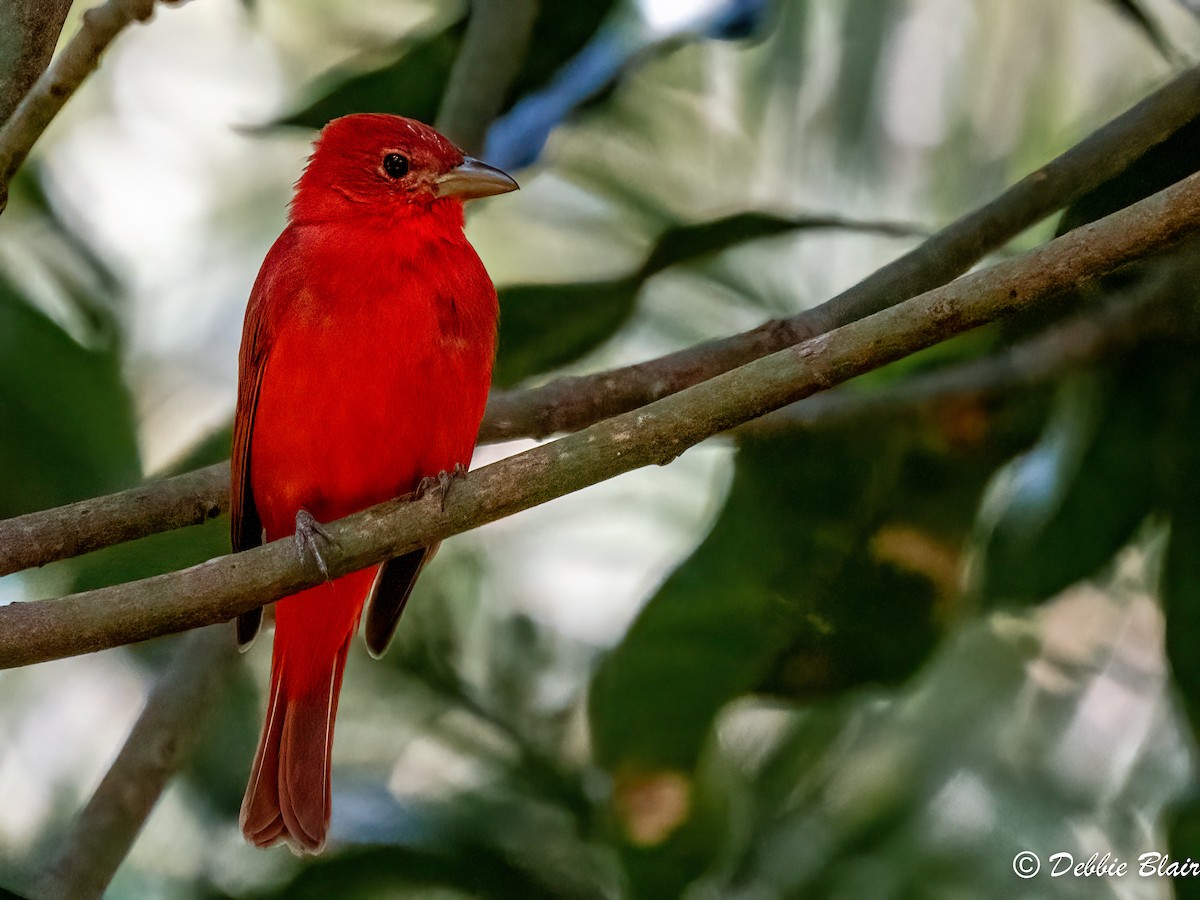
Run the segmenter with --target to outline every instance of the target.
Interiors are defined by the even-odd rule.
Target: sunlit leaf
[[[371,68],[353,64],[325,75],[309,92],[314,99],[302,109],[273,123],[320,128],[332,119],[352,113],[377,112],[397,114],[432,123],[436,119],[450,74],[467,26],[467,20],[459,18],[438,31],[404,39],[397,48],[393,60],[383,66]],[[502,107],[507,110],[518,98],[546,83],[563,64],[583,47],[614,5],[613,0],[583,5],[540,3],[527,54]]]
[[[1178,52],[1174,48],[1158,23],[1145,8],[1141,0],[1108,0],[1108,2],[1139,30],[1163,57],[1169,61],[1174,61],[1178,56]]]
[[[889,222],[858,222],[830,216],[799,216],[790,218],[757,212],[745,212],[699,223],[675,226],[662,233],[643,264],[634,272],[613,280],[555,285],[516,284],[500,289],[501,323],[494,382],[507,387],[528,376],[570,363],[614,336],[632,316],[640,288],[651,277],[670,266],[687,263],[749,241],[800,231],[837,229],[895,236],[911,236],[918,231],[910,226]]]
[[[1155,473],[1160,481],[1162,498],[1170,516],[1170,533],[1160,579],[1160,592],[1166,620],[1166,649],[1175,683],[1180,691],[1194,731],[1200,733],[1200,611],[1200,364],[1186,348],[1181,348],[1178,358],[1167,360],[1172,375],[1163,387],[1164,425],[1166,433],[1161,453],[1153,459]],[[1200,813],[1198,809],[1196,827],[1200,830]]]
[[[315,98],[303,108],[272,124],[301,126],[319,129],[334,118],[353,113],[392,113],[428,122],[435,120],[447,81],[465,29],[465,22],[459,21],[433,34],[403,41],[393,62],[383,67],[365,71],[358,67],[337,70],[326,75],[308,92]]]

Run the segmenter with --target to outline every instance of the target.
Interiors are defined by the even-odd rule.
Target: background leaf
[[[571,363],[613,337],[629,321],[635,310],[638,292],[649,278],[672,266],[692,262],[744,243],[797,231],[840,230],[909,237],[920,232],[909,225],[886,222],[860,222],[829,216],[799,216],[791,218],[758,212],[743,212],[699,223],[675,225],[662,233],[641,267],[628,275],[605,281],[548,285],[520,284],[500,288],[501,320],[498,353],[492,380],[499,386],[511,386],[524,378]]]
[[[1061,391],[1058,409],[1037,446],[1001,472],[995,485],[981,553],[983,599],[989,604],[1039,602],[1078,581],[1098,573],[1132,537],[1155,503],[1153,475],[1144,462],[1153,457],[1152,444],[1159,411],[1147,396],[1153,380],[1144,378],[1145,354],[1112,373],[1080,375]]]
[[[830,594],[878,511],[881,493],[894,483],[897,448],[879,441],[866,453],[859,433],[809,436],[742,445],[726,505],[703,544],[661,586],[594,677],[590,699],[590,717],[597,761],[609,768],[691,770],[716,711],[728,701],[755,688],[765,678],[788,643],[809,628],[829,628]]]
[[[308,92],[314,98],[305,106],[271,124],[283,126],[296,126],[319,129],[333,119],[353,113],[392,113],[430,122],[436,118],[446,84],[465,29],[465,20],[460,20],[435,33],[406,40],[399,45],[397,58],[386,66],[366,71],[354,66],[340,68],[323,76]]]
[[[1177,50],[1172,46],[1158,23],[1145,8],[1139,0],[1108,0],[1108,2],[1128,20],[1135,25],[1167,61],[1175,61],[1179,55]]]
[[[431,122],[436,119],[446,85],[467,26],[464,17],[435,32],[404,39],[396,49],[395,59],[384,66],[363,71],[361,66],[344,67],[323,76],[309,92],[314,98],[303,108],[272,124],[295,125],[318,129],[334,118],[356,112],[392,113]],[[526,58],[510,89],[503,108],[507,110],[524,94],[545,84],[569,58],[579,51],[616,5],[611,0],[577,6],[558,3],[539,3]]]
[[[0,494],[0,516],[10,516],[104,493],[136,483],[140,474],[131,400],[122,378],[117,348],[114,344],[85,347],[23,297],[16,286],[0,272],[0,431],[6,436],[0,443],[0,470],[21,475],[7,480]]]

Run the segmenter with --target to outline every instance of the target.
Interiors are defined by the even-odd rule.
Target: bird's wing
[[[248,303],[239,358],[238,398],[233,429],[231,461],[231,537],[233,550],[237,552],[259,546],[263,539],[263,526],[255,503],[251,481],[251,438],[263,375],[271,343],[272,328],[270,294],[277,288],[274,261],[284,242],[282,237],[269,253],[253,289]],[[239,648],[246,650],[258,634],[263,614],[262,606],[237,616],[237,637]]]
[[[439,545],[435,544],[392,559],[383,564],[367,601],[367,606],[364,638],[369,652],[376,658],[382,656],[390,643],[417,578],[425,566],[433,557]]]

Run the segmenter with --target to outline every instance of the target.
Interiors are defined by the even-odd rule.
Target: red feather
[[[496,339],[497,298],[485,269],[463,234],[462,196],[438,196],[439,179],[465,162],[459,150],[424,125],[392,116],[350,116],[326,127],[297,189],[289,224],[268,254],[249,300],[242,343],[233,458],[233,536],[236,549],[294,534],[296,513],[303,508],[325,523],[415,489],[421,478],[469,464],[486,400]],[[268,713],[242,810],[242,829],[260,847],[286,838],[302,850],[317,851],[324,845],[330,817],[330,747],[346,654],[378,569],[351,574],[278,602]],[[385,171],[381,159],[394,152],[406,158],[408,174],[398,180]]]

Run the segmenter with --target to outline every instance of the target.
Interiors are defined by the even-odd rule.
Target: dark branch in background
[[[329,525],[334,547],[325,557],[332,578],[371,565],[646,465],[665,464],[704,439],[992,320],[1069,292],[1132,261],[1166,250],[1200,231],[1200,173],[1158,194],[1037,248],[845,326],[703,382],[672,396],[480,469],[452,487],[443,510],[435,495],[416,501],[393,500]],[[322,573],[299,562],[290,538],[173,573],[56,599],[19,603],[0,608],[0,667],[13,667],[92,651],[229,620],[241,612],[322,582]]]
[[[103,52],[121,31],[134,21],[146,21],[153,12],[156,0],[109,0],[104,5],[85,11],[80,30],[30,88],[12,115],[0,129],[0,213],[7,204],[9,183],[37,140],[87,76],[97,68]]]
[[[1039,385],[1128,349],[1156,336],[1195,339],[1195,333],[1181,334],[1175,308],[1164,302],[1168,297],[1153,295],[1147,298],[1122,299],[1071,317],[1026,340],[992,355],[907,378],[902,382],[863,392],[848,387],[820,394],[742,425],[732,433],[737,437],[755,437],[832,426],[851,421],[904,417],[945,402],[971,398],[991,398]]]
[[[469,154],[477,155],[482,152],[487,129],[501,110],[507,93],[525,58],[539,4],[537,0],[472,0],[467,28],[446,88],[435,126]]]
[[[1043,167],[1025,177],[994,200],[950,224],[921,245],[824,304],[787,319],[769,322],[749,332],[691,347],[648,362],[594,375],[558,379],[534,390],[493,395],[488,406],[489,439],[568,432],[611,415],[631,410],[739,365],[856,320],[951,280],[1028,228],[1123,170],[1134,160],[1195,117],[1200,109],[1200,67],[1193,67]]]
[[[547,435],[590,425],[608,416],[664,396],[723,370],[729,360],[765,351],[810,327],[815,331],[854,313],[856,304],[886,306],[917,292],[913,285],[941,285],[1030,226],[1094,188],[1194,117],[1200,106],[1200,68],[1192,68],[988,204],[954,222],[909,253],[826,304],[791,319],[634,366],[575,378],[561,378],[535,389],[493,392],[480,435],[481,442]],[[120,493],[0,522],[0,576],[117,543],[192,524],[228,509],[227,464],[222,464]],[[720,362],[708,363],[707,353],[714,352]]]
[[[73,0],[8,0],[6,17],[1,23],[10,34],[8,40],[13,42],[11,58],[4,61],[4,71],[0,71],[0,124],[6,122],[30,88],[46,68],[51,58]]]
[[[156,684],[119,755],[85,807],[81,810],[64,840],[58,856],[34,885],[34,900],[68,898],[87,900],[101,897],[167,783],[185,763],[197,741],[209,711],[220,699],[224,673],[238,658],[227,628],[215,627],[194,632],[182,642],[168,668]]]

